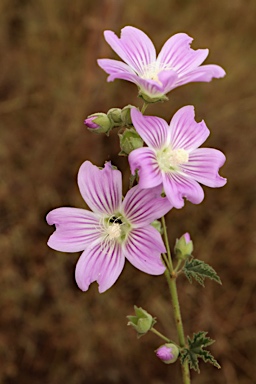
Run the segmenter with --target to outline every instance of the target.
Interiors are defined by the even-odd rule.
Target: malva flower
[[[156,50],[150,38],[143,32],[135,27],[128,26],[122,29],[120,39],[116,36],[114,32],[108,30],[104,32],[105,39],[111,47],[124,62],[110,59],[98,59],[99,66],[108,74],[108,81],[112,81],[116,79],[121,79],[129,81],[136,84],[139,89],[139,94],[148,102],[153,102],[166,99],[166,94],[176,87],[192,82],[208,82],[215,78],[220,78],[224,76],[225,72],[220,66],[211,64],[201,65],[208,55],[209,49],[200,49],[194,50],[189,47],[193,39],[185,33],[178,33],[169,38],[163,46],[158,56],[156,56]]]
[[[223,153],[218,150],[211,148],[197,148],[206,140],[210,132],[203,120],[199,124],[195,120],[194,106],[185,106],[177,111],[173,117],[169,125],[162,118],[151,116],[144,116],[141,112],[134,108],[131,112],[133,124],[137,131],[148,147],[142,147],[131,152],[128,158],[132,174],[138,169],[139,175],[139,184],[141,188],[151,188],[162,185],[165,193],[172,205],[177,208],[183,207],[184,203],[184,197],[195,204],[201,203],[204,197],[204,193],[200,183],[213,188],[220,187],[226,184],[226,179],[218,175],[219,168],[225,163],[225,157]]]
[[[48,245],[55,250],[66,252],[74,252],[83,251],[76,266],[75,277],[80,290],[86,291],[92,282],[97,281],[99,285],[99,292],[104,292],[114,284],[123,269],[126,258],[138,269],[152,275],[159,275],[166,271],[161,259],[161,253],[166,251],[163,241],[159,233],[150,223],[166,214],[172,208],[167,198],[161,197],[161,188],[155,188],[151,190],[141,190],[138,185],[130,189],[122,202],[122,185],[121,172],[112,168],[111,163],[106,163],[104,168],[100,169],[86,160],[80,167],[78,175],[78,185],[83,198],[93,212],[83,209],[65,207],[55,209],[48,213],[46,219],[49,225],[56,225],[56,230],[49,238]]]

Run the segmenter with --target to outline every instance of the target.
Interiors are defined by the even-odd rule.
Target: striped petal
[[[147,227],[135,229],[130,232],[128,239],[125,245],[124,252],[125,256],[130,262],[133,265],[138,269],[146,273],[153,275],[158,275],[163,274],[166,269],[162,262],[161,257],[161,253],[167,252],[160,234],[156,229],[149,225]]]
[[[100,170],[97,166],[94,166],[90,161],[85,161],[81,166],[78,173],[78,183],[81,194],[87,204],[93,211],[97,213],[110,215],[117,211],[122,201],[122,185],[121,172],[113,169],[110,162],[106,163],[104,168]]]
[[[116,243],[110,243],[106,244],[99,244],[89,249],[84,251],[80,257],[77,263],[75,273],[75,277],[77,284],[82,291],[87,291],[91,283],[97,281],[99,285],[99,291],[100,293],[104,292],[108,289],[115,283],[122,271],[124,266],[125,261],[125,257],[122,253],[121,246]]]
[[[101,232],[99,224],[99,218],[92,212],[82,209],[61,207],[53,210],[46,216],[47,223],[50,225],[56,225],[56,230],[50,237],[48,241],[48,246],[58,251],[69,252],[75,252],[82,251],[91,244],[99,240]]]

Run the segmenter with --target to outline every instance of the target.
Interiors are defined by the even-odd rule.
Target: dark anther
[[[122,224],[122,221],[114,216],[108,221],[111,223]]]

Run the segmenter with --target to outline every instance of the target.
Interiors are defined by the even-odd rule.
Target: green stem
[[[148,103],[144,102],[144,103],[141,109],[141,112],[143,115],[148,105]]]
[[[152,328],[149,330],[158,336],[168,343],[169,343],[173,342],[165,336],[154,328]]]
[[[165,274],[169,288],[172,300],[174,315],[178,336],[180,348],[184,348],[186,344],[184,332],[181,315],[176,282],[177,275],[174,270],[171,255],[168,238],[166,225],[164,217],[162,219],[163,233],[169,264],[169,272],[166,268]],[[187,360],[182,366],[183,382],[185,384],[191,384],[190,377],[190,372]]]

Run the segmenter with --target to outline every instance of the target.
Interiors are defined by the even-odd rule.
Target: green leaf
[[[188,279],[190,283],[192,283],[192,279],[195,279],[200,285],[204,286],[204,282],[205,278],[208,278],[220,284],[222,284],[220,277],[218,276],[216,272],[211,266],[200,260],[192,258],[186,260],[185,264],[182,270]]]
[[[198,359],[201,358],[204,362],[208,362],[214,365],[215,367],[220,368],[220,366],[209,351],[204,349],[205,347],[210,345],[214,343],[214,340],[206,336],[207,332],[201,331],[193,335],[193,339],[187,338],[188,342],[188,348],[184,348],[181,352],[181,363],[183,364],[188,361],[190,369],[193,369],[200,374],[199,363]]]

